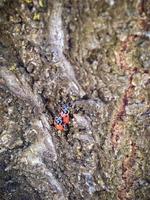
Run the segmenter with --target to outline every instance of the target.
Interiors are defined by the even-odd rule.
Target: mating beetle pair
[[[69,111],[69,105],[65,104],[61,107],[61,110],[58,117],[55,117],[54,122],[55,128],[60,131],[65,131],[65,129],[66,129],[68,125],[70,120]]]

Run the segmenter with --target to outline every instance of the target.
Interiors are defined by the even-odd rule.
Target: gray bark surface
[[[150,126],[150,109],[149,105],[150,91],[150,78],[149,74],[150,60],[150,1],[140,0],[129,1],[125,0],[42,0],[0,0],[0,125],[0,200],[107,200],[148,200],[150,196]],[[71,103],[70,114],[70,123],[67,131],[61,132],[54,127],[54,117],[59,115],[62,103]]]

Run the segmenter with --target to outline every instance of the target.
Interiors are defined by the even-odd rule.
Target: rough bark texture
[[[0,189],[0,200],[78,200],[82,199],[89,200],[148,200],[150,196],[150,144],[150,133],[149,120],[150,110],[149,106],[150,88],[150,78],[149,74],[150,60],[150,0],[140,0],[52,0],[0,0],[0,90],[1,94],[0,103]],[[60,133],[53,126],[53,117],[58,114],[62,102],[67,102],[72,104],[71,112],[72,117],[69,127],[69,131]]]

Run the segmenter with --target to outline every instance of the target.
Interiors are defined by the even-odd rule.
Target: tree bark
[[[87,0],[83,1],[69,0],[16,0],[12,1],[6,0],[0,0],[0,88],[1,92],[0,107],[1,112],[0,119],[0,199],[5,200],[34,200],[62,200],[66,199],[71,200],[75,199],[96,200],[148,200],[150,195],[149,189],[150,180],[149,173],[150,163],[149,155],[150,149],[149,122],[149,88],[150,78],[149,74],[150,56],[149,52],[150,40],[150,16],[149,9],[150,1],[138,0],[133,1],[101,0]],[[54,118],[60,115],[61,106],[65,103],[70,104],[70,121],[67,130],[60,132],[54,126]]]

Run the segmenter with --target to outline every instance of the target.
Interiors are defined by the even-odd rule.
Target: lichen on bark
[[[78,1],[74,0],[16,0],[12,1],[6,0],[0,0],[0,89],[1,93],[0,104],[0,189],[0,199],[5,200],[21,199],[50,200],[72,199],[101,200],[148,200],[150,195],[150,182],[149,171],[150,165],[149,154],[150,150],[149,146],[149,116],[150,112],[149,103],[150,80],[149,71],[150,20],[149,1],[139,0],[132,1],[106,0],[99,1],[93,0]],[[68,132],[58,132],[54,127],[53,123],[54,117],[59,114],[60,107],[63,102],[71,103],[71,119]]]

